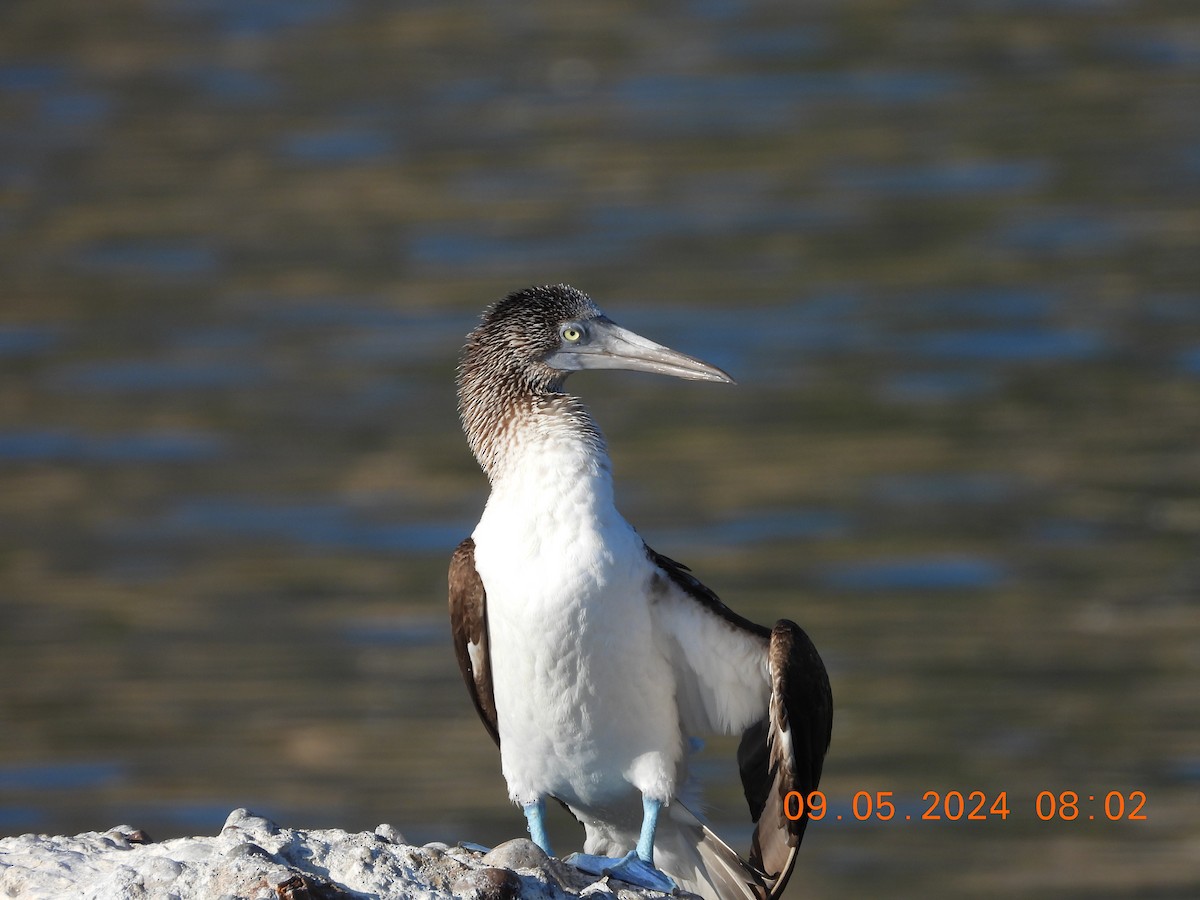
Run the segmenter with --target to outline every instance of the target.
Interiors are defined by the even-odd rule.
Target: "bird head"
[[[587,369],[624,369],[662,374],[686,379],[732,383],[733,379],[722,370],[696,358],[660,345],[620,326],[604,315],[587,295],[567,285],[530,287],[513,293],[491,306],[467,343],[468,358],[474,353],[502,356],[507,368],[523,371],[531,381],[555,390],[571,372]],[[493,356],[492,363],[501,362]]]

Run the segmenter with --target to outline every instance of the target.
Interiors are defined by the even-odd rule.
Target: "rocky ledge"
[[[392,827],[384,824],[372,832],[288,829],[242,809],[232,812],[218,835],[152,842],[141,832],[125,826],[73,836],[24,835],[0,840],[0,896],[26,900],[163,898],[167,900],[391,900],[446,900],[562,900],[604,894],[618,900],[664,897],[605,878],[594,878],[546,855],[528,839],[514,839],[489,851],[472,845],[410,847]]]

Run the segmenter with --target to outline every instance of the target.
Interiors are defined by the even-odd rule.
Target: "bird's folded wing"
[[[494,696],[489,654],[485,588],[475,568],[473,538],[467,538],[458,546],[453,555],[448,576],[451,627],[455,650],[462,674],[475,708],[493,740],[499,745],[498,721]]]
[[[768,897],[777,897],[787,884],[808,820],[808,797],[818,787],[832,728],[832,696],[824,664],[807,634],[793,622],[781,620],[772,628],[769,652],[771,691],[769,715],[745,731],[738,752],[739,769],[751,815],[757,824],[751,841],[750,864],[761,873],[771,889]]]

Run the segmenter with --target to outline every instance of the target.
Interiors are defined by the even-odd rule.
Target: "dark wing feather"
[[[768,629],[741,616],[724,604],[715,593],[696,578],[687,566],[655,551],[646,544],[645,549],[652,562],[659,566],[672,582],[708,609],[738,628],[764,638],[771,634]]]
[[[476,710],[492,738],[499,747],[498,722],[491,675],[486,608],[486,591],[474,565],[474,540],[468,537],[456,549],[452,557],[448,577],[451,628],[456,654],[463,677]]]
[[[749,862],[763,874],[770,887],[769,897],[778,897],[786,886],[808,821],[807,812],[795,821],[785,815],[786,795],[793,790],[805,797],[818,788],[824,758],[831,739],[833,708],[831,690],[824,664],[807,634],[793,622],[781,619],[772,630],[769,654],[771,697],[768,717],[745,730],[738,752],[739,767],[752,817],[756,822]]]

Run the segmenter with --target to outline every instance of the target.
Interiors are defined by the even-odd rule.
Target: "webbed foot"
[[[632,851],[624,857],[608,857],[577,853],[570,855],[566,861],[582,871],[595,875],[607,875],[636,886],[667,893],[673,892],[677,887],[673,879],[649,863],[640,858],[636,852]]]

